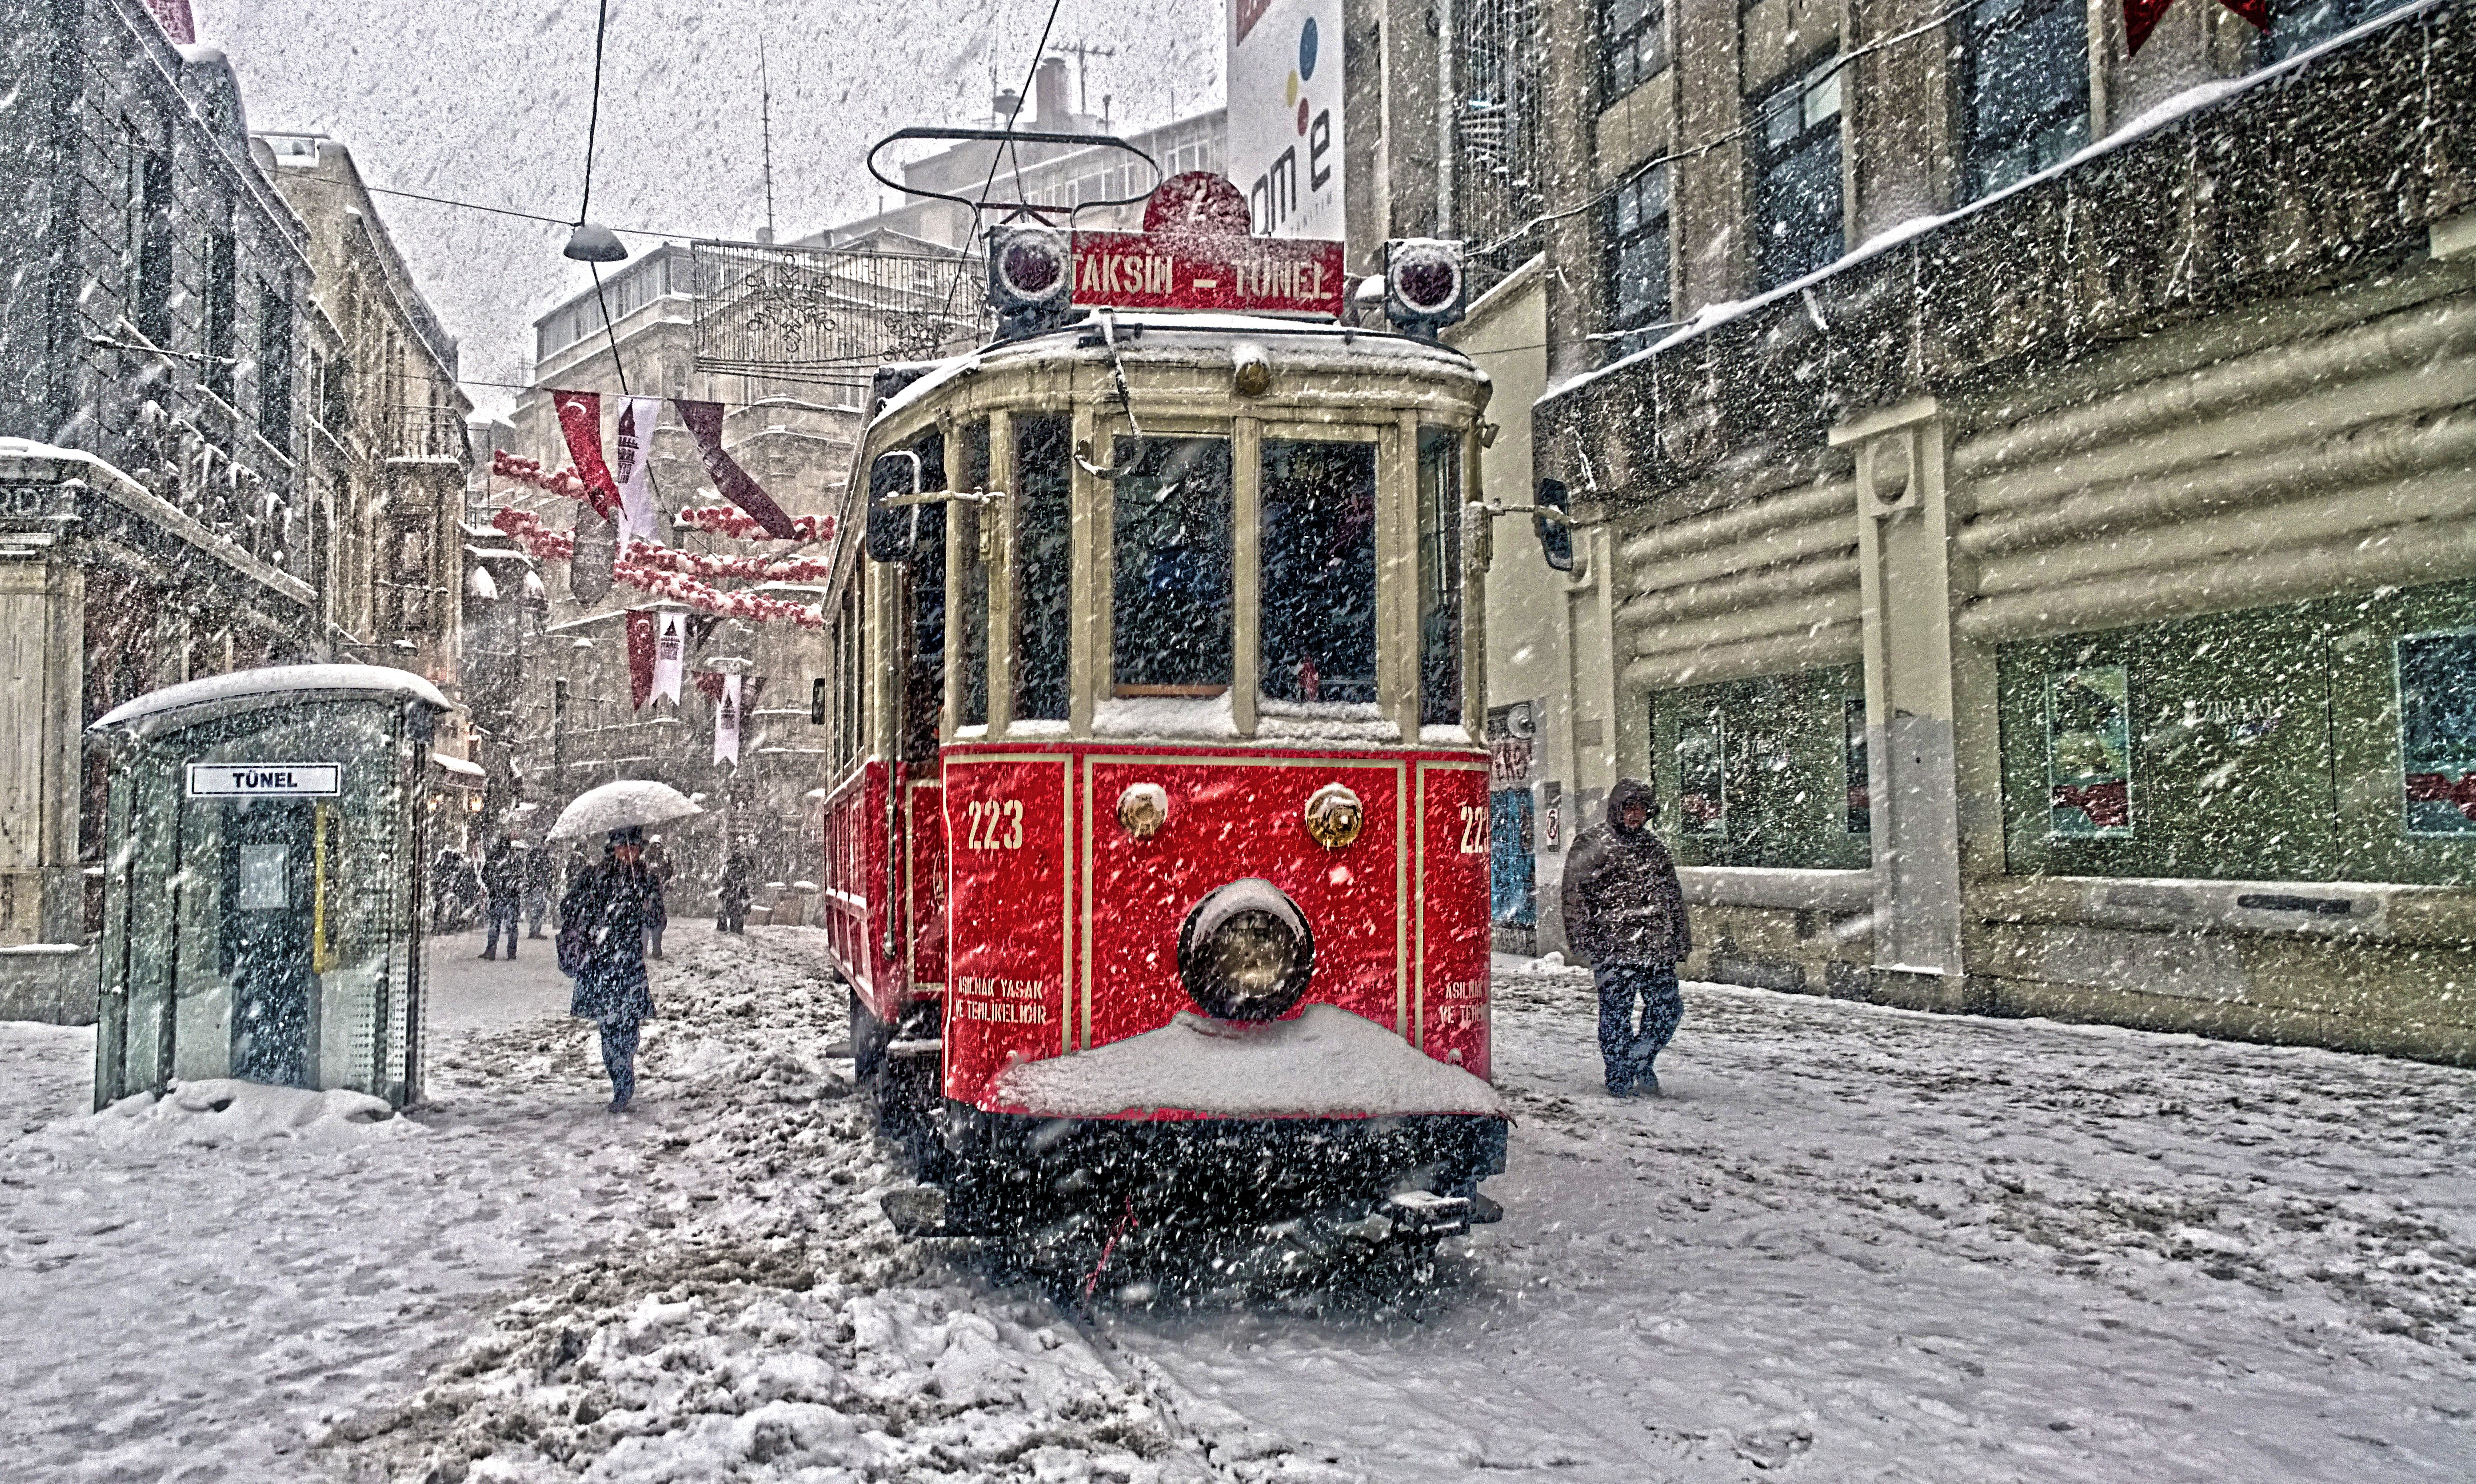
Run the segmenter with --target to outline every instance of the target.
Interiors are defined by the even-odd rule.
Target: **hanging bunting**
[[[2151,34],[2169,6],[2171,0],[2122,0],[2128,55],[2136,54]],[[2269,29],[2268,0],[2218,0],[2224,7],[2265,32]]]
[[[676,705],[680,703],[688,615],[675,611],[663,611],[658,616],[658,631],[655,640],[652,681],[652,688],[656,695],[665,697]]]
[[[651,608],[630,608],[625,615],[625,646],[629,665],[631,709],[640,710],[656,688],[656,613]]]
[[[625,536],[656,542],[657,520],[651,485],[650,463],[661,399],[647,397],[630,397],[623,399],[614,441],[617,493],[621,508],[620,528]]]
[[[780,539],[797,539],[800,532],[790,516],[731,458],[722,445],[724,407],[718,402],[674,399],[674,404],[696,441],[703,460],[722,495],[756,521],[769,533]]]
[[[602,454],[600,401],[599,393],[554,390],[551,394],[573,467],[585,485],[585,499],[606,521],[614,519],[620,508],[619,492]]]

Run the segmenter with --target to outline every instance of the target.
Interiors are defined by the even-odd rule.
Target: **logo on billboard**
[[[1342,238],[1342,67],[1337,42],[1342,33],[1340,0],[1233,0],[1228,70],[1230,175],[1246,192],[1255,233],[1261,235]]]

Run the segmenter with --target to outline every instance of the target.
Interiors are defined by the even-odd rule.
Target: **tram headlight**
[[[1463,245],[1459,241],[1426,238],[1388,240],[1385,247],[1386,315],[1390,323],[1406,334],[1431,338],[1439,329],[1464,319],[1466,287],[1463,267]]]
[[[1024,334],[1057,322],[1072,301],[1073,268],[1069,240],[1064,234],[1043,226],[999,226],[987,234],[988,302],[1000,316],[1002,334]]]
[[[1261,878],[1243,878],[1218,887],[1196,905],[1180,929],[1177,957],[1181,977],[1194,1002],[1215,1018],[1250,1022],[1271,1021],[1289,1011],[1302,998],[1313,971],[1313,936],[1303,913],[1282,890]]]

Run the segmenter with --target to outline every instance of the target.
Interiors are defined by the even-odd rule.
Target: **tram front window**
[[[1115,441],[1114,596],[1114,691],[1119,696],[1205,696],[1225,691],[1232,677],[1231,468],[1228,441],[1203,437],[1121,437]]]
[[[1262,445],[1261,573],[1262,693],[1270,700],[1304,703],[1373,703],[1376,702],[1376,447],[1374,443],[1268,440]]]
[[[957,727],[983,727],[988,721],[989,576],[983,533],[986,522],[994,518],[980,505],[965,502],[953,507],[960,596],[955,619],[958,653]],[[974,420],[960,429],[962,487],[968,490],[985,489],[989,482],[989,426],[985,420]]]
[[[1015,642],[1013,717],[1028,720],[1067,720],[1070,715],[1069,667],[1073,527],[1072,511],[1071,420],[1061,416],[1032,416],[1015,420],[1015,548],[1013,588]]]
[[[1462,482],[1460,434],[1445,428],[1421,428],[1417,487],[1421,667],[1421,724],[1448,725],[1462,721]]]

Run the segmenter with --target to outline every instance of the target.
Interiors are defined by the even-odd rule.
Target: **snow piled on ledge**
[[[46,1130],[56,1137],[84,1137],[116,1150],[145,1146],[212,1148],[285,1139],[334,1149],[421,1136],[429,1131],[411,1120],[396,1117],[384,1100],[350,1090],[313,1091],[224,1078],[175,1082],[161,1098],[143,1092],[119,1101],[94,1114],[57,1121]]]
[[[1141,1110],[1176,1109],[1232,1117],[1500,1114],[1503,1105],[1490,1084],[1465,1070],[1433,1060],[1383,1027],[1338,1006],[1315,1003],[1295,1019],[1256,1025],[1213,1020],[1181,1011],[1166,1026],[1094,1050],[1013,1066],[997,1080],[993,1095],[1003,1107],[1054,1116],[1105,1117]]]

